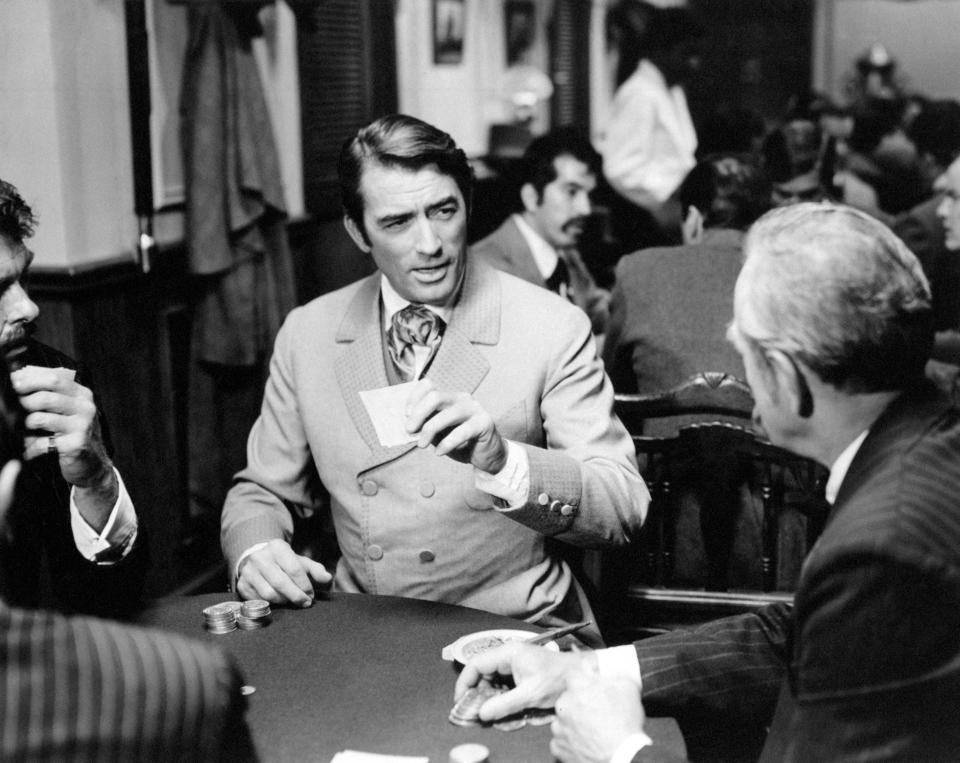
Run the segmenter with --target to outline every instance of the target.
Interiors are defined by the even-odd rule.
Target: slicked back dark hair
[[[542,198],[544,188],[558,177],[554,161],[558,156],[570,156],[586,164],[592,174],[598,177],[602,174],[602,161],[600,156],[586,137],[574,126],[568,125],[559,127],[533,140],[526,149],[521,160],[519,170],[519,180],[521,185],[529,183],[537,190],[538,198]]]
[[[14,244],[21,244],[23,240],[32,236],[36,226],[37,220],[29,205],[27,204],[13,185],[0,179],[0,234]]]
[[[748,153],[718,153],[702,158],[686,177],[680,187],[678,194],[684,213],[691,204],[703,214],[705,228],[728,228],[745,230],[772,206],[772,188],[766,173]]]
[[[473,173],[466,156],[449,134],[417,118],[401,114],[393,114],[380,118],[360,129],[356,135],[344,143],[338,160],[338,173],[344,210],[366,238],[366,232],[363,221],[364,202],[360,186],[363,171],[368,164],[377,164],[387,167],[417,171],[430,164],[436,165],[440,172],[453,178],[463,196],[468,217],[472,199]]]

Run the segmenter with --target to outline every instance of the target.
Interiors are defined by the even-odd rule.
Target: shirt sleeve
[[[233,588],[236,589],[236,584],[239,580],[240,574],[244,563],[249,556],[268,545],[268,541],[264,541],[255,544],[243,551],[238,560],[235,567],[233,579]]]
[[[641,731],[633,734],[628,737],[619,745],[610,759],[610,763],[631,763],[635,755],[642,749],[652,744],[652,739],[645,733]]]
[[[642,686],[642,679],[636,650],[633,645],[624,645],[610,648],[597,650],[595,654],[597,658],[598,668],[601,677],[625,677],[635,682],[640,690]],[[630,763],[638,751],[647,746],[653,744],[651,738],[645,733],[641,731],[628,737],[619,745],[610,759],[610,763]]]
[[[132,548],[137,536],[138,522],[135,510],[120,473],[113,467],[118,483],[118,496],[106,524],[101,532],[97,533],[86,521],[81,514],[75,500],[75,487],[71,489],[70,507],[72,532],[77,549],[88,560],[102,564],[112,564],[126,556]]]
[[[498,473],[490,474],[474,467],[475,485],[478,489],[491,495],[498,499],[498,508],[505,510],[514,509],[524,506],[527,502],[530,490],[530,473],[529,458],[525,450],[509,440],[505,440],[507,455],[506,463]]]
[[[595,654],[598,662],[598,669],[601,677],[608,678],[618,677],[627,678],[635,682],[638,686],[642,688],[642,678],[636,648],[631,644],[596,650]]]

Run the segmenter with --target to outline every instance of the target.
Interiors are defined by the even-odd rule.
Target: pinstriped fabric
[[[638,643],[644,687],[644,702],[653,707],[664,701],[670,702],[671,711],[679,707],[672,698],[674,692],[681,691],[693,680],[700,684],[696,694],[681,700],[689,705],[697,705],[717,710],[742,691],[743,684],[768,688],[767,701],[773,699],[783,675],[783,665],[786,658],[785,627],[790,608],[779,604],[757,615],[747,615],[719,620],[689,631],[679,631]],[[764,703],[764,696],[756,696],[758,703]]]
[[[760,754],[766,729],[771,720],[779,688],[784,678],[790,606],[778,604],[757,613],[719,620],[689,631],[677,631],[637,643],[643,682],[643,702],[648,713],[669,715],[676,718],[681,728],[691,760],[755,760]],[[635,760],[653,760],[654,750]]]
[[[0,760],[8,761],[66,760],[77,761],[187,760],[218,760],[230,753],[236,761],[253,757],[242,722],[242,699],[239,693],[239,676],[223,654],[205,645],[175,636],[89,619],[68,619],[48,613],[13,610],[0,606],[0,669],[2,673]]]
[[[644,700],[651,711],[677,715],[689,744],[701,755],[714,741],[746,726],[752,712],[761,709],[746,690],[757,680],[766,703],[773,680],[780,676],[780,690],[766,710],[776,709],[761,759],[775,761],[834,760],[956,760],[960,736],[960,591],[960,414],[926,383],[904,393],[875,422],[847,472],[824,531],[805,562],[792,614],[770,619],[771,611],[710,624],[693,632],[670,634],[637,644],[644,680]]]

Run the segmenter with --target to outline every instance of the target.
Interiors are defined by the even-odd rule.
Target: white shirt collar
[[[381,274],[381,297],[384,305],[383,317],[385,329],[390,327],[393,315],[412,303],[399,295],[385,275]],[[453,309],[451,303],[440,307],[429,305],[424,306],[439,316],[448,324]]]
[[[841,485],[852,462],[869,432],[867,428],[844,449],[832,465],[827,483],[825,487],[825,498],[832,505],[835,501]]]
[[[544,280],[550,277],[556,268],[559,256],[554,248],[530,226],[521,214],[514,214],[513,218],[521,234],[527,243],[539,272]]]

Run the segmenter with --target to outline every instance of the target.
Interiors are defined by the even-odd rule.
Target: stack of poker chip
[[[479,714],[480,708],[488,699],[501,693],[505,690],[495,688],[488,686],[477,686],[469,689],[464,694],[455,704],[449,713],[448,720],[455,725],[468,727],[481,725]]]
[[[244,630],[252,630],[264,627],[270,622],[271,609],[268,601],[260,599],[252,599],[242,603],[239,613],[236,616],[236,626]]]
[[[239,612],[241,607],[240,602],[222,602],[202,609],[206,628],[210,633],[221,634],[229,633],[237,629]]]

